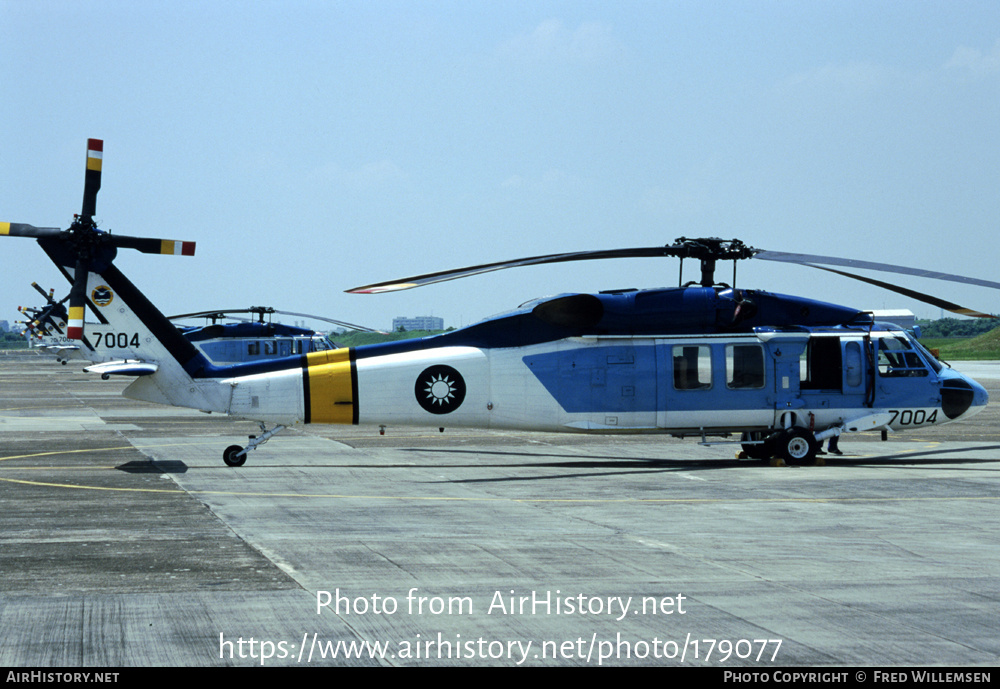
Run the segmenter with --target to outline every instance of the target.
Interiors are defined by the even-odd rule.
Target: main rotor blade
[[[0,222],[0,235],[36,238],[42,238],[56,236],[62,233],[61,228],[43,227],[35,227],[31,225],[20,223],[10,223]]]
[[[381,333],[378,330],[342,321],[308,314],[284,311],[280,310],[273,311],[279,314],[318,320],[359,331],[364,332]]]
[[[101,185],[102,162],[103,156],[103,141],[98,139],[88,139],[87,162],[85,177],[85,187],[81,215],[88,220],[92,219],[96,211],[96,197]]]
[[[224,310],[219,310],[203,311],[169,316],[167,320],[179,320],[189,318],[197,318],[204,317],[208,318],[212,317],[225,318],[225,314],[230,313],[249,313],[249,309],[228,309]]]
[[[380,333],[378,330],[337,320],[310,314],[284,311],[266,307],[265,314],[279,314],[312,319],[326,322],[358,331]],[[250,308],[248,309],[233,309],[204,311],[170,316],[168,320],[180,320],[188,318],[226,318],[226,314],[239,313],[250,313],[261,314],[261,308]]]
[[[853,268],[896,273],[974,285],[1000,290],[1000,283],[974,278],[888,264],[833,257],[762,250],[755,254],[754,258],[773,261],[803,264],[808,265],[816,264],[835,265]],[[856,277],[849,274],[848,277]]]
[[[683,247],[669,246],[576,252],[545,255],[485,264],[457,269],[425,274],[398,280],[382,282],[346,290],[349,293],[376,293],[403,290],[426,285],[514,267],[575,261],[638,257],[657,257],[676,256]]]
[[[936,297],[871,278],[856,275],[835,269],[813,264],[803,263],[805,265],[877,286],[960,315],[982,318],[990,318],[995,319],[999,316],[984,313],[958,305]]]

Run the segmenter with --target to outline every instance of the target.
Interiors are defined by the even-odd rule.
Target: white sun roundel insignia
[[[418,402],[423,409],[433,414],[447,414],[458,408],[463,402],[466,391],[465,381],[457,370],[449,366],[443,365],[435,365],[424,370],[417,378],[415,386],[415,395]]]

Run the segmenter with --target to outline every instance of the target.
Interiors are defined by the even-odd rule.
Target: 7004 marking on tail
[[[107,349],[121,348],[120,349],[136,348],[140,346],[139,337],[138,333],[118,333],[110,332],[106,333],[98,332],[93,332],[95,348],[102,346]]]

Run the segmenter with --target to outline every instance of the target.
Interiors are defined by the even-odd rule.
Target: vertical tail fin
[[[112,262],[108,260],[98,267],[91,264],[86,281],[86,302],[102,321],[111,327],[110,333],[103,333],[107,347],[120,352],[122,358],[156,364],[156,373],[139,378],[123,392],[126,396],[156,403],[221,412],[228,411],[230,389],[209,378],[214,368],[204,355],[187,339]],[[75,267],[57,239],[40,239],[39,243],[49,256],[72,282]]]

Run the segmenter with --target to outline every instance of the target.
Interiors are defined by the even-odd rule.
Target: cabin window
[[[260,353],[260,344],[258,341],[248,342],[247,348],[248,354],[250,356],[258,356]]]
[[[264,341],[264,352],[265,356],[274,356],[276,353],[276,345],[274,341]]]
[[[763,348],[759,345],[726,345],[726,373],[727,387],[731,389],[759,389],[765,387]]]
[[[800,361],[800,388],[806,390],[842,390],[842,367],[841,342],[839,337],[811,337]]]
[[[857,388],[863,383],[863,357],[860,341],[851,340],[846,343],[845,348],[845,376],[847,385],[852,388]]]
[[[673,347],[674,379],[674,387],[679,390],[692,390],[707,389],[711,387],[711,355],[709,346],[699,346],[679,345]]]
[[[878,368],[880,376],[887,377],[913,377],[928,376],[928,371],[917,353],[912,350],[908,341],[902,337],[886,337],[879,340]]]

